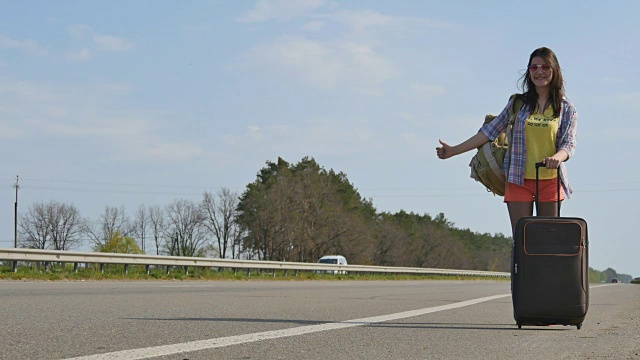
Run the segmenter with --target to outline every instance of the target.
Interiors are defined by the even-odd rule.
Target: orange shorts
[[[504,198],[504,202],[535,202],[536,186],[536,181],[532,179],[525,179],[523,186],[508,182],[507,185]],[[558,178],[556,178],[539,181],[539,202],[554,202],[558,201],[558,197],[557,186]],[[564,200],[564,191],[561,185],[560,192],[560,200]]]

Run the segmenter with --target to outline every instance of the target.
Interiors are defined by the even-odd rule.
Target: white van
[[[318,263],[325,264],[343,265],[347,265],[347,261],[345,257],[340,255],[328,255],[321,257],[318,261]],[[345,274],[348,272],[344,271],[337,271],[339,270],[332,271],[328,270],[330,271],[317,271],[317,273],[321,273],[323,272],[327,273],[340,274]]]

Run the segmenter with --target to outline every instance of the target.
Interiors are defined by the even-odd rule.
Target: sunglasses
[[[530,65],[529,67],[529,71],[533,73],[537,72],[538,68],[539,69],[546,73],[550,71],[551,69],[550,65],[545,64],[541,65],[538,64],[534,65]]]

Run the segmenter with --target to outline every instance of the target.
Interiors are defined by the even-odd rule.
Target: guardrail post
[[[125,274],[128,274],[128,268],[129,264],[125,264],[124,266],[124,270]]]
[[[185,275],[188,275],[189,273],[189,266],[185,266]]]
[[[103,274],[104,274],[104,264],[102,263],[100,263],[100,273]]]
[[[146,264],[148,265],[145,265],[145,269],[146,275],[149,275],[150,273],[150,265]]]
[[[169,275],[170,271],[170,267],[171,266],[167,265],[166,272],[167,275]]]
[[[13,261],[13,272],[16,273],[17,271],[18,261]]]
[[[74,263],[74,273],[77,273],[78,271],[78,263]]]

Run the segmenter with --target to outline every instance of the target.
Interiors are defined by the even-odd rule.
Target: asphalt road
[[[511,359],[640,359],[640,285],[620,284],[601,284],[592,286],[589,312],[582,328],[559,326],[517,328],[513,321],[509,281],[260,281],[238,282],[0,282],[0,315],[3,330],[0,336],[0,359],[190,359]]]

